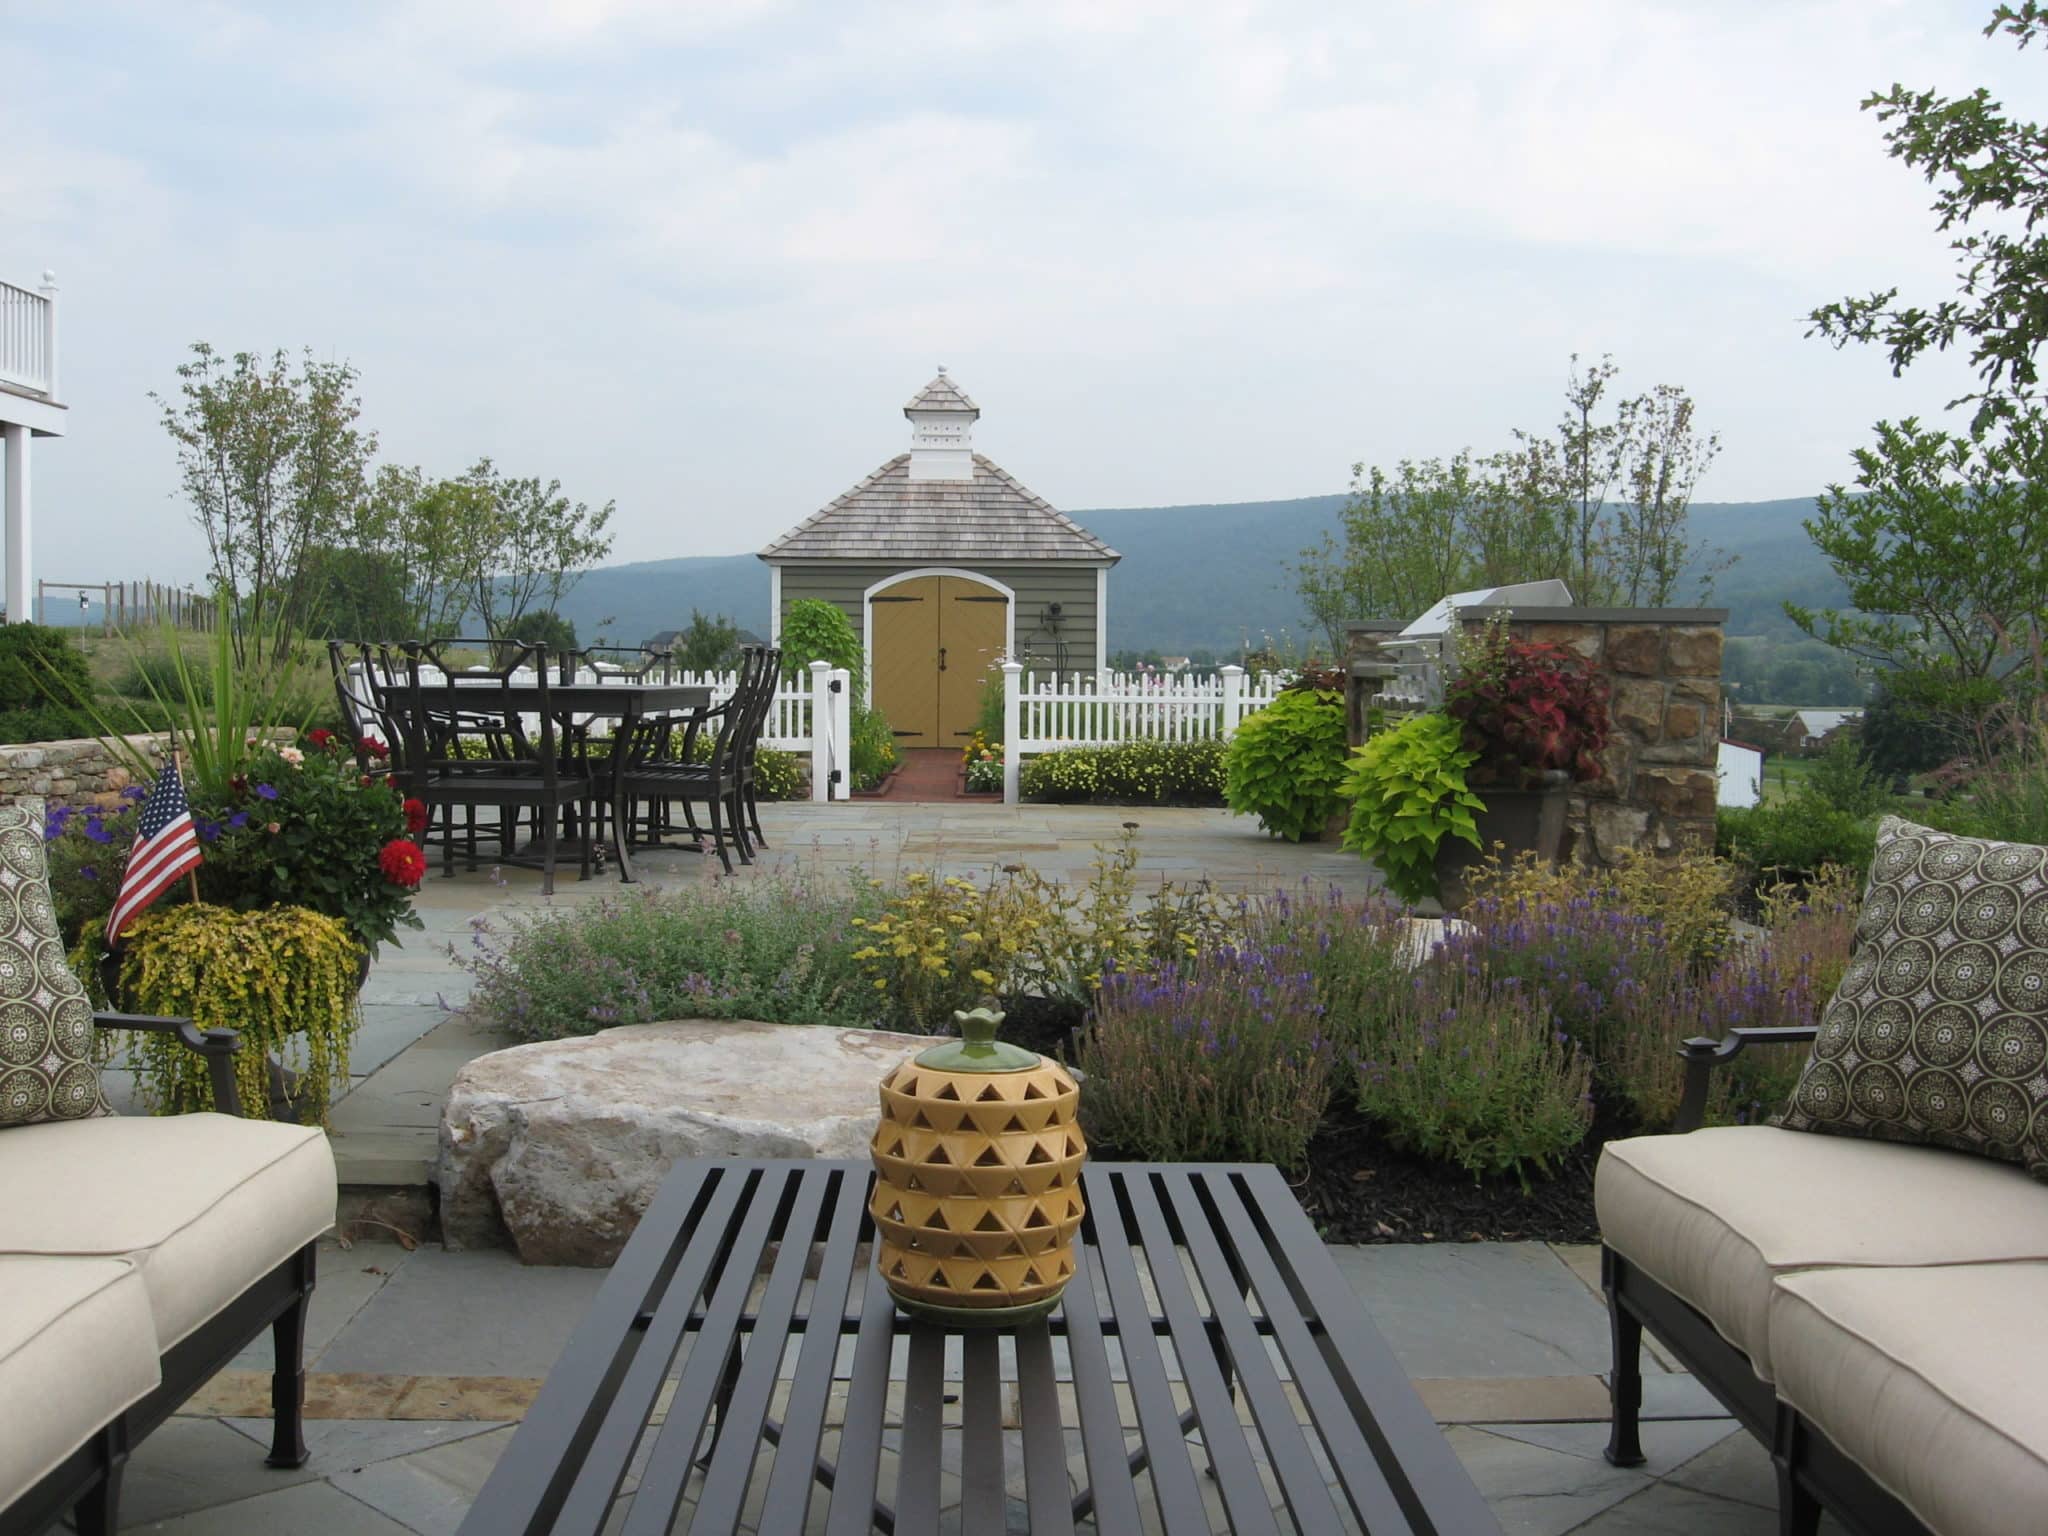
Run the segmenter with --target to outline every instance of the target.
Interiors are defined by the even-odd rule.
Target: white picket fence
[[[1066,747],[1112,745],[1129,741],[1192,742],[1230,739],[1245,715],[1273,702],[1285,680],[1272,673],[1249,674],[1241,666],[1227,665],[1214,674],[1176,675],[1104,673],[1037,676],[1013,661],[1002,665],[1005,681],[1005,803],[1016,804],[1021,759]]]

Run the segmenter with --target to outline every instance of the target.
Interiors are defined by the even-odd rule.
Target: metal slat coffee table
[[[643,1219],[461,1527],[464,1535],[761,1531],[765,1536],[966,1533],[1305,1532],[1498,1536],[1499,1526],[1274,1168],[1263,1165],[1091,1165],[1082,1178],[1087,1208],[1076,1277],[1050,1319],[1004,1332],[954,1332],[901,1315],[868,1258],[870,1169],[864,1162],[703,1160],[678,1164]],[[892,1380],[901,1426],[891,1429]]]

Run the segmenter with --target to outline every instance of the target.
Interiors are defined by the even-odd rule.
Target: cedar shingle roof
[[[948,410],[969,411],[979,415],[979,408],[942,369],[905,407],[906,412],[922,410]]]
[[[975,454],[973,480],[910,480],[908,453],[893,459],[760,552],[763,560],[856,559],[880,562],[927,561],[966,565],[1019,560],[1077,560],[1114,562],[1122,557],[981,454]]]

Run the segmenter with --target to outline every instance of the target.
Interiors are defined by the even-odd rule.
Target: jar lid
[[[1005,1073],[1027,1070],[1040,1066],[1042,1059],[1038,1054],[996,1038],[996,1032],[1005,1015],[985,1008],[965,1012],[955,1011],[954,1018],[964,1038],[947,1040],[920,1053],[915,1059],[918,1066],[938,1070],[959,1072]]]

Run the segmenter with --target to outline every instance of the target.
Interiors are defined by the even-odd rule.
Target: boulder
[[[589,1036],[520,1046],[479,1057],[460,1070],[443,1110],[437,1173],[444,1240],[449,1248],[513,1245],[527,1263],[600,1266],[612,1264],[672,1165],[694,1157],[865,1158],[879,1112],[879,1081],[896,1062],[934,1043],[929,1036],[743,1021],[693,1020],[618,1027]]]

